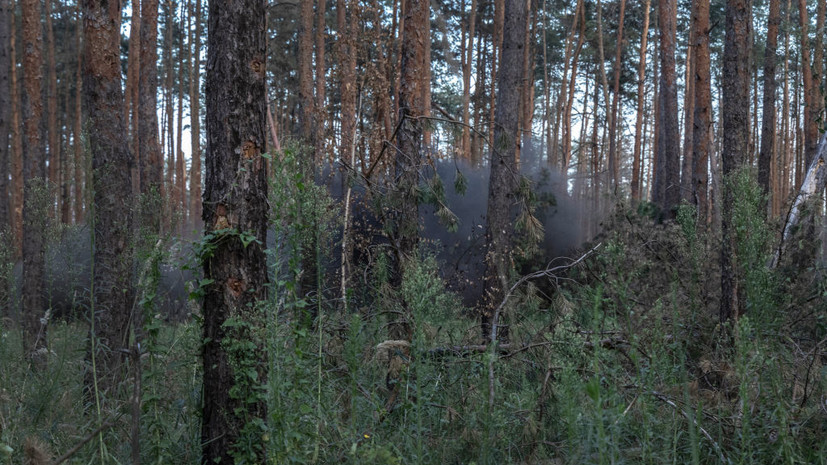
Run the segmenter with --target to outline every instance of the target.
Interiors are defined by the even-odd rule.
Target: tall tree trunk
[[[583,9],[583,0],[578,0],[574,10],[570,32],[567,36],[564,56],[563,71],[562,78],[560,84],[560,89],[555,107],[555,119],[552,138],[551,142],[549,162],[552,167],[556,169],[560,169],[558,153],[558,146],[560,126],[566,104],[569,99],[569,93],[575,92],[568,89],[568,74],[570,67],[575,67],[577,63],[577,58],[571,59],[574,36],[578,29],[578,24],[583,23],[579,19]],[[570,123],[569,119],[563,119],[562,124]],[[568,156],[564,148],[563,153],[564,160]],[[566,167],[564,166],[561,171],[565,173]]]
[[[206,89],[206,126],[207,134],[206,189],[203,215],[206,239],[214,245],[213,253],[203,261],[204,276],[213,282],[205,288],[203,358],[204,380],[202,419],[202,463],[265,463],[265,446],[261,439],[265,433],[266,403],[263,387],[267,376],[264,341],[257,337],[265,324],[259,305],[266,297],[267,267],[264,251],[267,225],[267,162],[261,155],[265,147],[266,2],[262,0],[209,0],[209,15]],[[245,245],[240,233],[253,235],[256,240]]]
[[[695,44],[693,48],[695,68],[694,78],[694,124],[692,138],[692,180],[692,201],[697,207],[698,225],[705,225],[708,217],[707,207],[708,197],[708,164],[711,142],[711,126],[712,122],[711,107],[710,58],[709,40],[710,0],[701,0],[696,3],[693,18]]]
[[[84,214],[86,203],[84,184],[86,179],[86,162],[84,146],[84,136],[82,128],[83,117],[82,106],[82,98],[83,76],[82,69],[83,65],[82,52],[82,24],[80,3],[76,9],[77,18],[76,38],[77,64],[75,72],[76,91],[74,96],[73,137],[74,161],[73,159],[74,175],[74,216],[75,224],[80,224],[85,221]]]
[[[490,65],[491,73],[488,108],[489,112],[489,146],[494,146],[494,135],[495,129],[494,125],[496,105],[496,92],[499,90],[495,87],[499,81],[497,79],[497,74],[499,70],[499,58],[502,48],[504,20],[505,22],[504,11],[504,4],[505,0],[493,0],[494,6],[494,14],[491,61]]]
[[[749,41],[751,26],[749,19],[749,5],[747,0],[728,0],[726,6],[726,36],[724,53],[722,113],[723,117],[723,149],[722,153],[723,173],[725,180],[735,174],[745,163],[749,148],[749,87],[750,83],[749,62]],[[720,315],[720,322],[736,321],[744,308],[739,281],[738,259],[736,255],[735,232],[733,228],[733,193],[730,187],[724,185],[724,199],[722,217],[723,245],[721,255],[721,267],[722,293]]]
[[[127,347],[131,321],[135,323],[135,316],[131,314],[134,297],[130,240],[132,229],[131,202],[131,166],[133,162],[128,146],[128,136],[123,115],[124,100],[121,88],[120,45],[121,3],[98,0],[83,0],[84,34],[85,44],[83,60],[83,98],[87,113],[92,164],[94,240],[94,318],[91,329],[89,359],[95,361],[97,381],[105,388],[116,386],[126,376],[122,365],[126,358],[122,351]],[[91,374],[86,377],[86,389],[92,389]]]
[[[677,89],[675,73],[676,15],[676,0],[666,0],[659,3],[660,53],[661,64],[658,106],[658,133],[655,176],[653,188],[653,202],[658,206],[665,217],[674,218],[674,208],[680,203],[680,159],[677,105]]]
[[[577,45],[572,56],[571,74],[568,86],[568,93],[567,100],[564,106],[562,124],[563,133],[562,166],[562,173],[567,176],[569,166],[572,156],[572,114],[575,95],[577,91],[576,83],[578,74],[579,57],[583,47],[586,36],[585,31],[585,15],[582,10],[579,16],[580,22],[580,26]],[[584,8],[581,2],[581,9]]]
[[[525,32],[523,51],[522,71],[523,79],[520,86],[520,123],[519,132],[521,141],[518,145],[516,155],[516,163],[519,168],[523,151],[525,150],[530,156],[533,152],[532,143],[532,126],[534,109],[533,94],[533,75],[532,46],[533,38],[531,24],[532,0],[526,0]]]
[[[395,158],[395,174],[397,181],[398,202],[396,207],[394,239],[396,252],[395,267],[395,280],[400,283],[406,260],[412,259],[416,249],[419,237],[418,230],[419,226],[418,203],[416,188],[418,184],[422,157],[422,122],[418,117],[424,114],[423,67],[428,65],[425,61],[425,47],[426,31],[430,9],[428,0],[407,0],[405,4],[401,54],[402,58],[399,100],[400,121],[398,127],[397,140],[399,149]],[[393,339],[410,339],[410,327],[405,323],[392,325],[390,333]]]
[[[18,81],[16,43],[16,17],[14,13],[14,3],[11,4],[10,35],[11,77],[12,139],[11,143],[12,207],[12,227],[14,234],[14,246],[15,256],[19,258],[22,252],[23,224],[22,214],[24,199],[23,135],[21,129],[21,96]]]
[[[491,152],[486,237],[487,248],[484,281],[484,300],[481,313],[483,337],[486,341],[498,337],[496,329],[495,310],[502,301],[509,286],[509,272],[511,268],[511,238],[514,232],[513,209],[519,179],[516,164],[516,153],[519,142],[519,85],[523,78],[521,62],[523,57],[522,49],[524,45],[526,6],[525,0],[505,0],[505,18],[502,50],[497,87],[496,113],[494,122],[495,134]]]
[[[420,86],[422,93],[422,116],[426,118],[430,117],[431,111],[431,82],[432,78],[431,61],[431,50],[432,44],[430,18],[430,2],[426,6],[426,18],[423,25],[424,39],[424,46],[422,71],[423,71],[421,78],[422,82]],[[428,154],[431,150],[431,134],[430,124],[423,124],[422,131],[423,147]]]
[[[684,140],[681,170],[681,200],[693,201],[693,195],[692,182],[694,174],[693,167],[693,154],[692,147],[694,127],[695,85],[695,72],[696,60],[695,45],[697,40],[695,28],[690,25],[689,38],[686,55],[686,64],[685,69],[686,73],[685,82],[684,109]],[[699,7],[699,2],[693,2],[693,10]]]
[[[133,0],[128,51],[127,79],[125,89],[124,118],[131,136],[130,148],[135,160],[131,175],[132,179],[132,190],[135,195],[140,194],[140,152],[138,146],[140,142],[138,135],[138,104],[140,68],[140,44],[141,28],[140,21],[141,17],[140,0]]]
[[[767,30],[767,39],[764,57],[763,81],[763,111],[761,141],[758,163],[758,181],[762,188],[765,195],[772,192],[770,179],[771,164],[774,157],[774,153],[776,133],[776,109],[775,105],[776,95],[776,64],[777,42],[780,20],[780,0],[770,0]],[[773,191],[773,198],[779,193]],[[764,211],[766,214],[766,200]]]
[[[185,164],[182,146],[183,138],[183,103],[185,74],[184,70],[190,66],[184,60],[188,46],[185,42],[183,32],[180,36],[180,41],[177,83],[178,83],[176,130],[175,177],[175,195],[174,210],[178,210],[178,221],[177,230],[180,235],[184,232],[186,221],[186,193]],[[185,24],[183,16],[185,13],[185,9],[180,20],[181,27]]]
[[[201,40],[201,0],[196,0],[194,22],[195,20],[195,33],[193,47],[193,57],[190,75],[191,135],[191,145],[192,149],[191,162],[190,191],[190,200],[189,213],[194,228],[201,217],[202,201],[201,169],[200,130],[200,91],[201,67],[200,62]]]
[[[611,182],[611,187],[614,195],[618,195],[619,171],[619,152],[617,144],[617,134],[618,104],[620,97],[620,78],[622,63],[623,37],[623,31],[626,0],[620,0],[620,7],[618,29],[616,40],[617,41],[614,68],[613,94],[609,132],[609,154],[608,156]]]
[[[48,173],[50,197],[49,212],[51,217],[58,219],[58,213],[61,209],[59,191],[61,182],[59,176],[61,171],[60,164],[61,139],[58,124],[58,98],[54,35],[52,17],[52,0],[44,0],[46,41],[46,62],[48,85],[47,94],[47,120],[48,142],[48,158],[49,162]]]
[[[350,160],[354,145],[353,135],[356,127],[356,48],[357,30],[354,24],[357,23],[357,8],[347,8],[352,5],[352,0],[337,0],[337,52],[339,65],[337,68],[339,75],[341,102],[341,143],[339,154],[340,160]],[[348,10],[351,14],[348,21]]]
[[[159,132],[157,102],[158,76],[157,60],[158,19],[159,5],[158,0],[141,0],[140,68],[138,85],[139,89],[138,114],[138,129],[140,142],[137,146],[140,153],[137,157],[140,161],[140,191],[144,199],[140,224],[152,233],[159,233],[164,192],[163,177],[163,160],[162,149],[159,142]],[[151,201],[152,205],[146,205],[146,201]]]
[[[314,112],[313,91],[313,8],[314,0],[300,0],[300,9],[298,39],[298,59],[299,99],[299,134],[305,143],[311,143],[313,135],[313,116]],[[314,154],[311,158],[314,162],[319,154]]]
[[[644,11],[644,21],[641,36],[641,43],[639,55],[638,80],[637,103],[634,150],[633,155],[633,167],[631,185],[631,193],[632,199],[636,201],[640,199],[641,169],[641,154],[643,135],[641,129],[643,121],[644,108],[645,104],[645,87],[646,65],[647,48],[651,0],[645,0]]]
[[[818,120],[821,106],[819,102],[820,97],[818,76],[814,76],[810,59],[810,42],[808,34],[808,20],[806,6],[806,0],[799,0],[799,18],[801,38],[801,73],[803,78],[805,111],[804,116],[804,139],[805,147],[804,166],[809,166],[817,150],[818,138]]]
[[[463,64],[462,68],[463,78],[462,117],[463,126],[462,131],[461,148],[464,159],[471,160],[470,107],[471,69],[471,64],[473,57],[473,46],[476,29],[477,0],[472,0],[469,14],[468,27],[467,44],[463,58]]]
[[[313,137],[315,145],[315,151],[317,160],[321,163],[325,163],[328,159],[325,155],[325,125],[326,121],[325,98],[325,85],[326,81],[325,74],[325,24],[326,0],[317,0],[316,13],[315,48],[316,52],[315,75],[315,118],[314,129],[315,133]]]
[[[9,48],[10,42],[10,23],[12,19],[13,5],[11,0],[0,0],[0,230],[11,226],[11,209],[9,183],[10,166],[9,162],[10,146],[9,136],[11,125],[10,117],[11,109],[11,95],[10,74],[12,61]]]
[[[35,354],[46,348],[46,328],[41,322],[45,312],[42,296],[44,274],[45,220],[48,214],[49,194],[46,183],[45,149],[40,127],[43,115],[42,88],[43,74],[41,13],[39,0],[22,0],[21,5],[22,14],[23,62],[23,115],[25,139],[24,174],[25,179],[23,213],[23,267],[22,306],[24,326],[24,348],[27,354]]]

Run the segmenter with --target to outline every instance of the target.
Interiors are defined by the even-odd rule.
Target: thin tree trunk
[[[609,132],[609,156],[608,154],[611,182],[611,186],[614,195],[618,195],[619,171],[619,153],[617,139],[618,104],[620,97],[620,78],[622,62],[623,40],[623,31],[626,0],[620,0],[620,8],[618,30],[616,40],[617,41],[614,68],[613,94]]]
[[[207,135],[206,186],[203,216],[205,224],[205,239],[215,245],[212,253],[203,263],[204,277],[212,282],[204,288],[203,397],[201,438],[203,463],[266,463],[266,444],[261,439],[265,434],[267,373],[264,341],[258,336],[265,325],[259,304],[266,299],[267,267],[265,253],[267,218],[267,162],[261,155],[265,147],[266,110],[265,106],[266,56],[266,2],[262,0],[238,0],[230,2],[209,0],[209,19],[206,88],[206,125]],[[241,231],[256,239],[246,244],[240,236]],[[227,230],[238,232],[230,235],[218,232]]]
[[[47,120],[48,142],[48,156],[49,164],[48,173],[50,198],[49,213],[52,218],[59,219],[58,213],[61,209],[61,198],[59,194],[60,184],[60,163],[61,139],[58,124],[58,97],[55,55],[55,45],[52,16],[52,0],[44,0],[46,43],[46,62],[48,85],[47,94]]]
[[[645,0],[643,29],[641,35],[641,43],[639,55],[638,80],[637,103],[637,109],[635,131],[635,137],[633,157],[633,167],[631,185],[631,196],[634,201],[640,200],[641,166],[641,154],[643,134],[641,131],[643,120],[645,101],[645,88],[646,62],[648,38],[649,20],[651,5],[651,0]]]
[[[315,72],[315,109],[314,137],[316,158],[320,163],[324,163],[328,160],[325,154],[325,127],[326,121],[325,98],[325,85],[326,81],[325,72],[326,68],[325,63],[325,26],[326,0],[317,0],[316,11],[315,48],[316,53]]]
[[[467,45],[463,59],[463,66],[462,70],[463,74],[462,121],[464,125],[462,129],[461,150],[462,148],[463,157],[469,160],[471,159],[470,120],[470,98],[471,76],[471,64],[473,57],[473,46],[476,26],[477,0],[472,0],[471,7],[469,14]]]
[[[11,226],[11,211],[9,183],[10,166],[9,162],[10,156],[9,136],[11,125],[10,117],[11,109],[11,95],[10,74],[12,61],[9,48],[10,44],[10,23],[12,19],[13,5],[11,0],[0,0],[0,231]],[[0,289],[0,294],[4,294],[4,289]]]
[[[694,176],[693,150],[692,150],[694,126],[695,90],[695,76],[696,58],[695,48],[697,40],[695,27],[690,26],[688,47],[687,45],[685,72],[686,70],[684,105],[684,140],[681,173],[681,200],[693,201],[693,185],[692,181]],[[693,9],[698,8],[700,2],[693,2]]]
[[[74,218],[75,224],[82,224],[85,220],[84,214],[86,205],[85,191],[86,171],[86,163],[84,145],[85,136],[82,130],[83,115],[82,108],[82,68],[83,64],[82,55],[82,30],[81,9],[78,3],[76,12],[77,16],[76,48],[77,52],[77,65],[75,77],[76,90],[75,94],[73,122],[74,176]]]
[[[202,206],[201,201],[202,192],[201,177],[200,122],[200,83],[201,73],[200,69],[201,33],[201,0],[196,0],[195,15],[195,33],[193,47],[193,58],[190,76],[191,134],[191,145],[192,149],[191,162],[190,191],[190,202],[189,211],[193,226],[200,228],[200,223]]]
[[[312,144],[314,107],[313,96],[313,20],[313,8],[314,0],[300,0],[300,8],[298,40],[298,72],[299,86],[298,90],[299,104],[299,134],[305,143]],[[311,158],[314,163],[318,154],[314,154]]]
[[[12,131],[11,140],[12,210],[12,227],[14,234],[14,256],[19,258],[22,251],[23,229],[24,180],[23,151],[23,136],[21,130],[21,96],[18,81],[16,42],[16,17],[14,13],[14,3],[11,4],[10,33],[9,49],[11,61],[11,93]]]
[[[698,225],[706,225],[708,216],[707,206],[708,198],[708,163],[711,141],[711,126],[712,122],[711,107],[710,58],[709,40],[710,0],[699,0],[695,5],[693,19],[695,34],[695,44],[693,49],[695,57],[694,90],[694,124],[692,138],[692,170],[693,174],[692,191],[692,203],[697,206]]]
[[[491,60],[491,85],[488,93],[489,97],[489,146],[493,146],[495,142],[494,137],[494,133],[495,129],[494,125],[496,105],[496,93],[499,89],[496,88],[498,82],[497,78],[497,74],[499,70],[499,57],[502,51],[503,31],[504,23],[505,19],[504,14],[504,4],[505,0],[493,0],[494,4],[494,21]]]
[[[758,181],[763,190],[765,195],[772,192],[770,171],[774,153],[776,133],[776,110],[775,106],[776,94],[776,65],[777,39],[780,20],[780,0],[770,0],[767,30],[767,39],[764,57],[763,82],[764,91],[763,96],[763,110],[761,142],[758,164]],[[763,211],[766,215],[766,199]],[[774,193],[773,198],[778,194]]]
[[[574,10],[570,32],[567,36],[564,56],[563,71],[559,92],[555,107],[555,119],[552,138],[550,144],[551,154],[549,160],[551,166],[558,169],[560,168],[558,153],[559,142],[559,130],[564,110],[566,104],[561,102],[568,101],[568,74],[570,67],[576,66],[576,60],[571,60],[572,48],[575,34],[578,30],[579,18],[583,8],[583,0],[578,0]],[[561,172],[565,172],[565,167],[563,167]],[[565,150],[563,156],[565,159]]]
[[[140,141],[138,134],[138,92],[140,72],[140,19],[141,15],[140,0],[133,0],[128,55],[127,79],[125,87],[125,94],[124,117],[128,128],[132,130],[131,148],[135,161],[131,171],[133,193],[137,195],[140,191],[140,162],[138,145]],[[133,119],[130,126],[130,115]]]
[[[175,196],[174,209],[178,211],[177,223],[177,230],[179,234],[183,233],[186,222],[186,195],[185,164],[182,146],[183,136],[183,105],[185,69],[189,66],[184,60],[188,46],[185,42],[183,34],[181,34],[180,41],[177,83],[178,83],[176,130],[175,175]],[[184,22],[182,16],[180,24],[183,26]]]

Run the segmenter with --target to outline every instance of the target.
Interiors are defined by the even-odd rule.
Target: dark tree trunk
[[[140,161],[140,191],[145,200],[142,209],[141,227],[146,228],[152,233],[160,232],[161,207],[160,202],[163,186],[163,175],[162,154],[159,142],[158,126],[157,95],[158,82],[157,61],[158,16],[159,6],[158,0],[142,0],[141,5],[140,66],[139,76],[138,127],[139,143],[136,148],[140,152],[137,157]],[[151,205],[145,204],[150,198],[155,200]]]
[[[511,238],[514,232],[513,209],[518,181],[518,174],[515,157],[519,140],[519,85],[522,80],[522,65],[526,6],[524,0],[506,0],[503,45],[497,85],[497,96],[494,126],[495,130],[490,163],[491,167],[489,185],[486,240],[487,244],[486,267],[484,278],[484,299],[482,311],[482,324],[483,338],[488,341],[491,336],[491,325],[496,323],[493,319],[495,309],[503,299],[509,283],[509,272],[511,268]]]
[[[262,153],[265,149],[266,107],[265,99],[266,41],[265,0],[210,0],[208,15],[208,49],[206,69],[206,116],[207,147],[204,204],[205,239],[212,247],[211,253],[203,258],[204,277],[212,281],[205,289],[204,304],[203,360],[204,378],[202,425],[202,463],[265,463],[265,447],[261,440],[266,413],[266,404],[261,387],[266,384],[265,342],[258,337],[264,324],[260,303],[266,296],[267,267],[264,251],[267,223],[267,165]],[[245,245],[244,235],[254,240]]]
[[[819,133],[818,128],[818,122],[821,105],[820,106],[819,77],[814,75],[810,59],[810,42],[808,34],[808,19],[806,7],[806,0],[799,0],[799,19],[801,39],[801,69],[804,97],[804,156],[798,172],[803,173],[804,167],[809,166],[813,159],[817,149]],[[796,176],[800,178],[796,184],[796,188],[798,188],[804,176]],[[818,31],[816,35],[820,41],[823,31]]]
[[[50,194],[48,213],[52,218],[59,219],[61,199],[59,192],[61,182],[60,177],[61,170],[60,165],[61,139],[58,124],[58,98],[54,32],[52,22],[52,0],[44,0],[44,7],[47,57],[46,61],[48,85],[46,93],[47,103],[48,153],[49,164],[48,169],[49,190]]]
[[[94,245],[94,318],[91,335],[99,380],[105,386],[114,386],[124,375],[121,365],[125,359],[121,351],[127,346],[134,292],[132,288],[131,272],[132,268],[130,240],[132,223],[131,208],[131,168],[133,161],[128,149],[128,135],[123,115],[124,99],[121,86],[120,46],[121,3],[102,0],[82,0],[85,45],[83,59],[83,100],[87,113],[87,124],[92,161]]]
[[[623,31],[625,11],[625,0],[620,0],[620,8],[618,30],[616,39],[617,43],[614,65],[613,94],[611,109],[612,117],[610,121],[609,134],[609,149],[608,158],[609,164],[610,186],[614,195],[618,195],[619,173],[619,153],[617,139],[618,104],[620,99],[620,77],[622,64],[623,38]]]
[[[776,93],[776,64],[777,42],[780,20],[780,0],[770,0],[767,30],[767,41],[765,50],[763,75],[764,83],[762,129],[760,150],[758,162],[758,181],[764,191],[765,195],[771,191],[770,181],[771,163],[774,157],[776,125],[776,109],[775,105]]]
[[[45,149],[40,128],[43,115],[42,86],[43,75],[41,11],[39,0],[26,0],[21,2],[22,17],[23,57],[23,124],[25,137],[24,154],[23,253],[23,267],[22,306],[24,326],[24,347],[27,353],[34,353],[46,347],[45,325],[40,324],[45,312],[42,296],[44,271],[45,221],[48,210],[48,192],[46,183]]]
[[[695,55],[694,94],[694,125],[692,137],[692,160],[693,166],[692,201],[697,207],[699,225],[705,225],[707,217],[707,207],[708,163],[711,146],[711,126],[712,122],[711,107],[709,31],[709,16],[710,0],[698,0],[693,18],[695,32],[695,43],[693,49]]]
[[[658,130],[655,179],[653,184],[653,202],[659,207],[665,217],[674,218],[674,208],[680,203],[680,161],[676,74],[675,66],[676,26],[676,0],[663,0],[658,4],[660,37],[660,55],[661,63],[658,106]]]
[[[0,230],[11,225],[11,213],[9,191],[9,162],[10,146],[9,142],[11,107],[11,88],[10,84],[11,58],[9,49],[10,33],[10,23],[12,16],[12,0],[0,0]]]
[[[299,134],[305,143],[312,143],[313,131],[314,98],[313,93],[313,22],[314,16],[313,8],[314,0],[300,0],[300,10],[298,40],[298,50],[299,108]],[[315,160],[317,154],[313,154],[311,159]]]
[[[190,92],[191,118],[191,148],[192,146],[190,185],[190,217],[194,227],[201,219],[202,191],[201,173],[202,169],[200,142],[200,81],[201,75],[200,71],[201,31],[201,0],[196,0],[195,15],[195,32],[193,48],[193,59],[191,71]]]
[[[645,131],[642,131],[645,100],[645,92],[646,60],[651,0],[646,0],[644,7],[644,18],[639,59],[638,78],[638,89],[635,134],[632,177],[631,184],[631,195],[633,200],[636,201],[640,199],[641,172],[642,160],[641,162],[642,146],[643,140],[645,136]]]
[[[726,7],[726,36],[724,53],[722,114],[723,118],[723,149],[722,154],[723,174],[725,179],[735,173],[746,161],[749,148],[749,41],[751,27],[749,19],[749,3],[745,0],[728,0]],[[733,193],[731,188],[724,186],[724,197],[722,219],[723,245],[721,254],[722,284],[722,293],[720,313],[720,321],[736,320],[741,313],[744,304],[740,296],[735,240],[735,234],[732,223]]]

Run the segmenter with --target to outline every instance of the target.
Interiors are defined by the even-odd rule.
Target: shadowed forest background
[[[827,463],[827,166],[825,49],[827,0],[130,0],[0,0],[0,463],[38,465],[68,463],[375,463],[382,464]]]

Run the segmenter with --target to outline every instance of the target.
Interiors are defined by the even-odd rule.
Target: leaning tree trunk
[[[780,243],[771,263],[771,267],[775,268],[784,254],[791,240],[806,216],[813,214],[812,203],[827,187],[827,133],[821,139],[815,156],[809,167],[800,189],[794,200],[787,218]]]
[[[203,369],[204,373],[202,423],[202,463],[265,463],[265,445],[262,440],[266,415],[266,401],[262,387],[266,384],[266,368],[264,342],[260,337],[264,322],[261,305],[266,296],[267,269],[264,251],[267,225],[267,164],[262,154],[265,149],[266,107],[265,99],[266,53],[266,2],[262,0],[209,0],[208,47],[206,70],[206,107],[207,157],[203,214],[207,254],[202,255],[204,275],[210,284],[204,287]]]
[[[506,0],[503,44],[497,86],[496,112],[494,122],[494,143],[491,151],[486,240],[487,244],[486,267],[484,278],[484,299],[481,313],[483,340],[497,339],[494,310],[499,306],[509,286],[508,279],[511,266],[511,240],[514,230],[512,214],[518,183],[518,174],[516,164],[516,153],[519,140],[519,86],[522,80],[522,65],[526,8],[524,0]]]
[[[98,380],[104,387],[113,386],[123,378],[122,363],[124,359],[123,350],[128,343],[130,324],[134,319],[130,312],[133,307],[131,236],[132,230],[131,201],[131,167],[133,163],[128,146],[128,135],[123,111],[124,99],[121,86],[120,47],[120,4],[99,0],[83,0],[84,36],[85,44],[83,60],[83,102],[86,108],[89,145],[92,155],[94,262],[94,317],[91,330],[90,360],[95,360]]]

